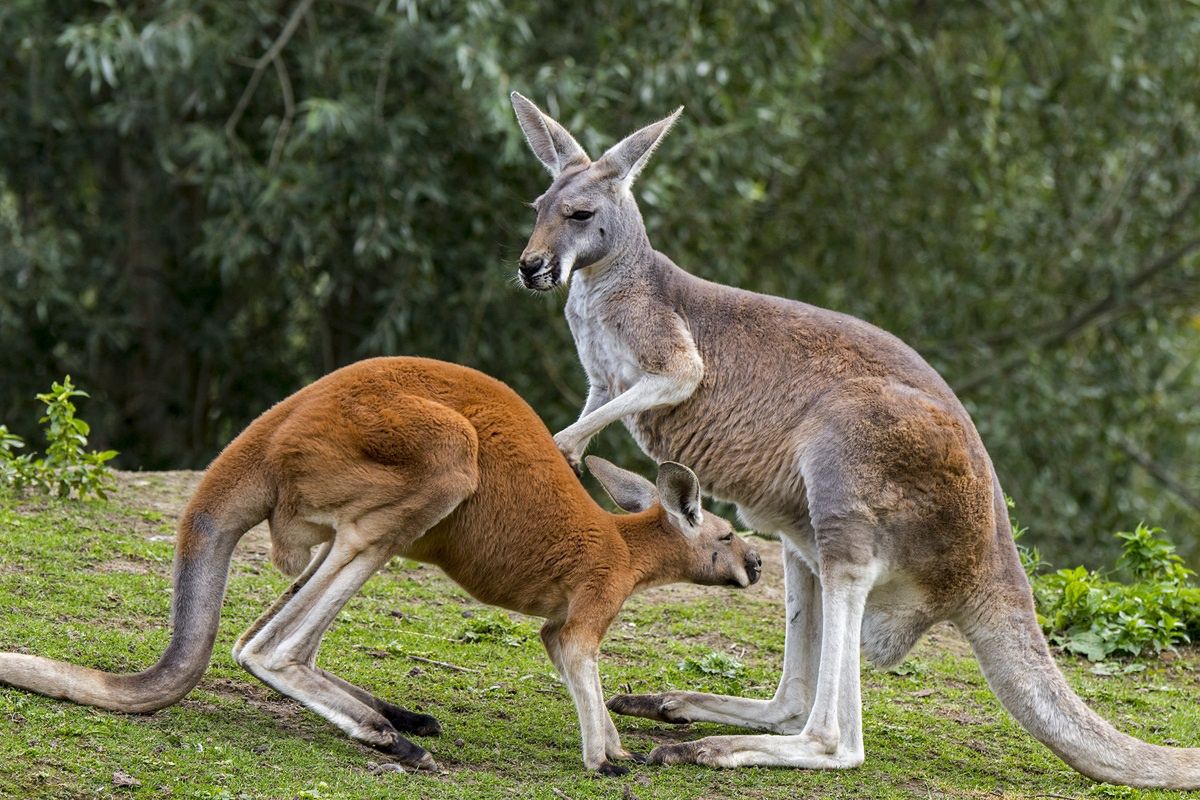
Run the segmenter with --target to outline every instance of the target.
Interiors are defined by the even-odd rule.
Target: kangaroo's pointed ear
[[[656,485],[663,506],[686,535],[693,536],[703,520],[703,515],[700,498],[700,484],[694,472],[685,466],[674,462],[665,462],[660,465]]]
[[[643,128],[628,136],[608,150],[596,163],[606,172],[627,187],[631,185],[645,166],[653,152],[669,131],[684,110],[682,105],[669,116]]]
[[[649,509],[659,501],[659,495],[654,484],[637,474],[621,468],[598,456],[590,455],[584,459],[589,470],[616,504],[626,512],[635,513]]]
[[[568,166],[575,163],[588,164],[590,160],[583,149],[565,128],[543,112],[532,102],[517,92],[513,91],[510,98],[520,126],[532,151],[555,178]]]

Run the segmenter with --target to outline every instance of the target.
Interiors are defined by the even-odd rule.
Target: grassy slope
[[[439,715],[446,733],[425,742],[445,770],[441,775],[373,774],[367,763],[382,760],[291,701],[280,697],[238,669],[228,654],[233,640],[286,584],[263,558],[263,541],[252,538],[236,557],[214,662],[201,685],[176,707],[146,717],[103,712],[0,688],[0,797],[138,796],[288,798],[620,798],[626,786],[638,798],[1169,796],[1090,784],[1026,735],[999,707],[961,641],[947,628],[921,643],[898,674],[864,669],[866,766],[850,773],[816,773],[774,769],[636,768],[628,778],[594,778],[582,770],[574,710],[539,646],[535,620],[514,617],[508,633],[465,644],[456,637],[482,620],[509,620],[476,604],[432,568],[396,561],[371,581],[344,611],[322,650],[322,665],[386,698]],[[171,514],[179,498],[125,488],[109,506],[0,499],[0,649],[21,649],[113,670],[132,671],[152,663],[166,644],[169,598]],[[784,639],[778,593],[657,591],[631,601],[605,643],[601,674],[609,691],[693,688],[764,696],[771,692]],[[1093,706],[1128,732],[1161,743],[1200,743],[1200,710],[1195,702],[1200,655],[1189,653],[1129,677],[1097,677],[1075,660],[1063,660],[1072,683]],[[617,718],[627,746],[644,752],[660,742],[735,731],[698,723],[685,729]],[[746,667],[736,678],[713,676],[680,665],[715,650],[739,655]],[[412,660],[411,655],[461,665],[469,673]],[[136,787],[114,787],[116,769],[139,780]]]

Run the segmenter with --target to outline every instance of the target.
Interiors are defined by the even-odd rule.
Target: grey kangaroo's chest
[[[597,292],[573,291],[567,302],[566,316],[576,344],[579,357],[593,387],[600,388],[609,401],[627,391],[649,373],[642,365],[650,343],[637,340],[665,327],[664,319],[673,315],[672,309],[628,300],[622,302]],[[704,400],[705,388],[688,405],[688,413],[678,414],[676,408],[661,408],[626,416],[622,421],[642,450],[657,460],[673,460],[704,466],[699,453],[680,446],[685,438],[694,449],[708,449],[709,425]]]
[[[649,338],[679,329],[696,346],[705,374],[695,393],[679,404],[655,408],[624,417],[622,421],[643,451],[658,461],[673,460],[695,469],[707,493],[740,503],[773,494],[777,478],[788,484],[785,494],[794,495],[796,486],[789,466],[795,463],[795,429],[798,404],[793,402],[802,391],[792,373],[799,365],[780,350],[784,340],[767,344],[776,363],[765,369],[761,358],[746,357],[742,345],[762,345],[763,332],[745,327],[736,314],[714,315],[697,308],[680,309],[658,297],[608,296],[583,283],[572,286],[565,313],[582,363],[593,386],[602,389],[611,401],[653,370],[643,369],[644,360],[655,352]],[[721,341],[733,341],[733,356],[721,350]]]
[[[642,377],[643,373],[631,345],[623,340],[617,322],[605,319],[606,310],[602,308],[595,297],[582,293],[573,293],[569,296],[566,308],[566,315],[579,357],[591,384],[601,389],[611,398],[627,390]]]

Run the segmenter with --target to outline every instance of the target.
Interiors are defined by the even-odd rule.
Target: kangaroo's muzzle
[[[560,281],[557,268],[557,260],[540,253],[534,254],[523,254],[519,263],[518,274],[522,283],[526,288],[538,291],[546,291],[558,285]]]

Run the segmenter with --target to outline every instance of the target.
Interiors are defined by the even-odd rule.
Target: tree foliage
[[[1098,533],[1150,518],[1176,532],[1186,553],[1195,552],[1200,509],[1200,436],[1196,366],[1200,353],[1200,150],[1200,6],[1187,2],[990,0],[966,4],[905,0],[592,2],[583,15],[560,4],[482,0],[165,0],[159,3],[11,0],[0,8],[0,419],[9,419],[50,376],[70,372],[95,391],[96,428],[131,467],[198,466],[268,404],[335,366],[375,353],[417,353],[475,365],[511,383],[557,429],[581,406],[584,384],[559,307],[563,299],[522,296],[509,280],[532,219],[523,204],[543,190],[546,177],[524,146],[506,100],[512,88],[540,101],[593,151],[681,103],[688,112],[637,187],[653,241],[682,265],[705,277],[844,310],[886,327],[922,351],[963,395],[1044,553],[1053,560],[1112,548]],[[599,446],[633,459],[629,437],[611,431]]]

